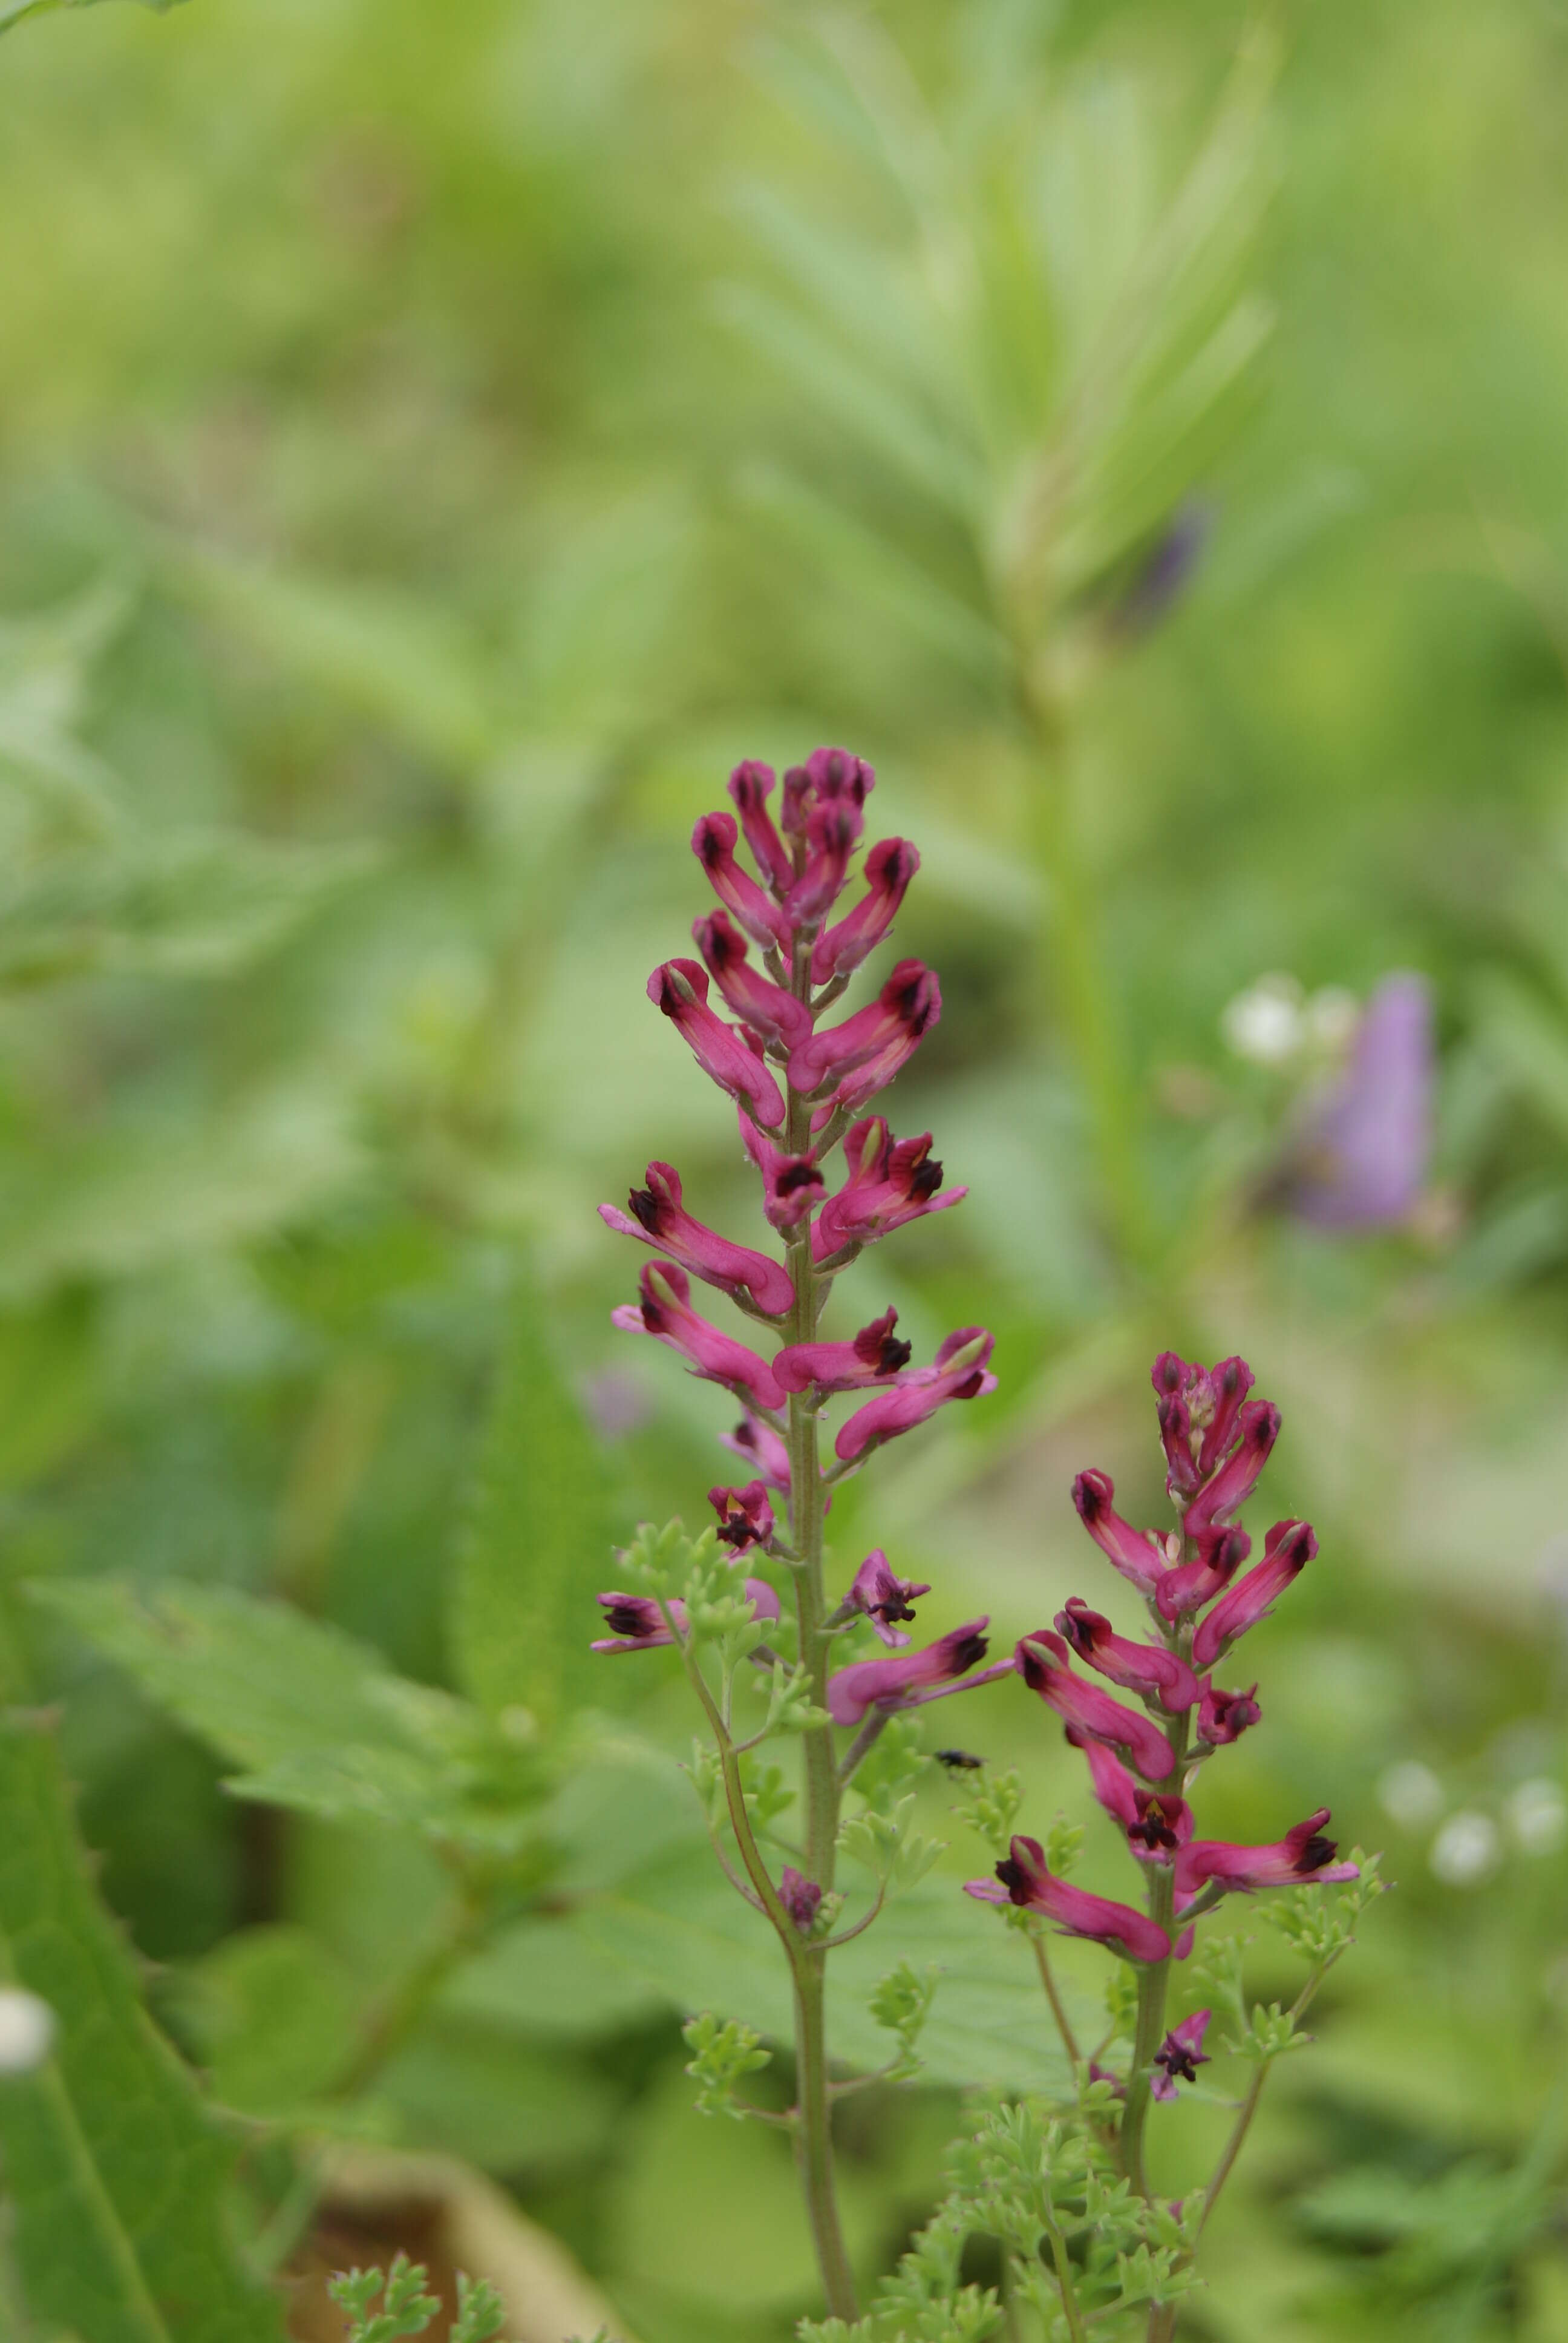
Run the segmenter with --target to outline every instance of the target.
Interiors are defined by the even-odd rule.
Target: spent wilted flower
[[[845,1606],[867,1616],[879,1640],[891,1648],[906,1648],[911,1639],[900,1632],[896,1623],[915,1618],[914,1601],[930,1592],[930,1584],[901,1580],[890,1569],[884,1550],[878,1548],[868,1555],[858,1570],[845,1598]]]
[[[1197,2066],[1210,2062],[1201,2046],[1211,2014],[1206,2009],[1196,2012],[1168,2031],[1152,2062],[1154,2070],[1150,2087],[1153,2097],[1169,2102],[1178,2097],[1176,2086],[1179,2081],[1195,2081]]]

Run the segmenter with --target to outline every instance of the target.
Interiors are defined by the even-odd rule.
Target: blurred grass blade
[[[25,17],[65,8],[78,8],[97,5],[97,0],[0,0],[0,34],[5,32]],[[165,14],[172,7],[180,4],[180,0],[139,0],[137,4]]]
[[[546,1315],[528,1268],[519,1262],[515,1275],[508,1340],[481,1442],[467,1525],[459,1548],[451,1622],[453,1657],[458,1678],[474,1699],[494,1715],[517,1705],[531,1711],[546,1732],[574,1707],[606,1696],[601,1663],[588,1650],[597,1618],[594,1594],[614,1582],[610,1544],[618,1526],[607,1483],[606,1463],[555,1361]]]
[[[33,2318],[92,2343],[281,2343],[281,2310],[239,2270],[227,2235],[231,2151],[204,2109],[193,2081],[142,2008],[131,1952],[91,1886],[53,1736],[37,1715],[13,1708],[0,1722],[0,1976],[49,2003],[57,2026],[53,2052],[35,2070],[0,2081],[0,2135],[10,2208],[10,2242]]]

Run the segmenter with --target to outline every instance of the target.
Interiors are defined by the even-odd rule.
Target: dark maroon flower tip
[[[719,1515],[717,1535],[736,1557],[767,1543],[774,1534],[776,1521],[764,1483],[759,1478],[742,1488],[717,1486],[708,1491],[709,1500]]]
[[[1201,2046],[1211,2016],[1207,2009],[1194,2013],[1167,2033],[1160,2048],[1154,2055],[1151,2090],[1153,2097],[1168,2101],[1177,2097],[1176,2084],[1180,2081],[1195,2082],[1199,2065],[1211,2062]]]
[[[1256,1684],[1246,1693],[1223,1691],[1213,1686],[1211,1678],[1203,1678],[1197,1734],[1199,1739],[1211,1747],[1232,1745],[1243,1732],[1260,1722],[1261,1712],[1255,1699]]]
[[[891,1375],[909,1364],[913,1347],[909,1342],[896,1338],[893,1332],[898,1317],[897,1310],[890,1307],[881,1317],[869,1323],[855,1335],[852,1346],[857,1355],[878,1376]]]

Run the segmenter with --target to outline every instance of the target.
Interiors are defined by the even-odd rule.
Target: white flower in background
[[[1305,1004],[1303,1018],[1306,1039],[1311,1045],[1324,1055],[1340,1057],[1348,1050],[1355,1035],[1362,1015],[1361,1005],[1353,992],[1342,986],[1326,986],[1312,993]]]
[[[1505,1819],[1509,1834],[1523,1853],[1540,1856],[1555,1852],[1568,1836],[1568,1802],[1557,1782],[1543,1776],[1531,1778],[1520,1784],[1506,1801]]]
[[[1400,1826],[1414,1831],[1434,1821],[1442,1811],[1445,1797],[1439,1778],[1429,1767],[1416,1760],[1405,1760],[1389,1766],[1378,1780],[1377,1795],[1384,1812]]]
[[[1305,1033],[1302,989],[1298,980],[1284,972],[1261,975],[1250,988],[1233,997],[1221,1012],[1221,1032],[1233,1054],[1264,1066],[1282,1066],[1299,1053]]]
[[[37,1996],[19,1988],[0,1988],[0,2076],[25,2074],[40,2066],[49,2054],[55,2035],[55,2015],[49,2005]]]
[[[1503,1855],[1502,1836],[1497,1825],[1489,1815],[1475,1810],[1460,1810],[1446,1819],[1432,1844],[1428,1859],[1434,1874],[1447,1885],[1464,1887],[1478,1885],[1497,1868]]]

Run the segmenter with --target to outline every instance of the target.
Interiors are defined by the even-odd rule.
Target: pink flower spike
[[[1201,2047],[1211,2014],[1207,2009],[1196,2012],[1168,2031],[1152,2061],[1153,2070],[1150,2086],[1151,2096],[1163,2101],[1173,2101],[1178,2096],[1176,2086],[1179,2081],[1195,2082],[1197,2066],[1211,2062]]]
[[[1199,1740],[1211,1747],[1230,1745],[1261,1719],[1261,1712],[1255,1699],[1256,1684],[1246,1693],[1222,1691],[1213,1686],[1211,1677],[1204,1677],[1202,1684],[1197,1734]]]
[[[869,890],[844,919],[820,935],[812,953],[811,981],[819,985],[853,970],[885,940],[920,861],[917,850],[910,842],[895,838],[879,841],[867,855],[864,870]]]
[[[1187,1508],[1182,1523],[1187,1535],[1203,1538],[1251,1496],[1280,1433],[1281,1411],[1270,1402],[1249,1402],[1238,1410],[1239,1444]]]
[[[749,1412],[732,1433],[719,1434],[719,1443],[759,1474],[766,1484],[788,1497],[790,1493],[790,1467],[787,1446],[778,1433]]]
[[[1121,1687],[1134,1692],[1146,1700],[1158,1701],[1169,1714],[1181,1713],[1193,1705],[1201,1696],[1197,1677],[1187,1663],[1163,1647],[1138,1643],[1115,1634],[1109,1621],[1075,1595],[1056,1617],[1055,1627],[1078,1655]]]
[[[1040,1842],[1017,1835],[1011,1839],[1009,1857],[996,1865],[996,1879],[966,1883],[966,1892],[981,1900],[1040,1911],[1055,1922],[1061,1933],[1098,1941],[1128,1959],[1147,1963],[1161,1962],[1171,1956],[1171,1940],[1163,1927],[1131,1907],[1072,1886],[1049,1872]]]
[[[826,1202],[813,1234],[814,1257],[819,1262],[851,1242],[868,1242],[929,1212],[948,1209],[969,1192],[962,1186],[940,1192],[943,1166],[930,1157],[931,1137],[930,1133],[895,1142],[884,1119],[874,1115],[852,1125],[842,1141],[849,1175],[844,1186]]]
[[[1239,1411],[1255,1380],[1248,1363],[1236,1355],[1220,1362],[1209,1371],[1207,1379],[1212,1412],[1203,1436],[1198,1462],[1200,1473],[1205,1479],[1215,1470],[1235,1435]]]
[[[631,1217],[608,1204],[598,1208],[607,1225],[670,1254],[681,1266],[740,1302],[744,1296],[763,1315],[782,1317],[793,1307],[793,1285],[781,1262],[722,1238],[684,1212],[680,1178],[669,1165],[655,1161],[647,1166],[647,1186],[631,1191],[628,1199]]]
[[[823,1393],[860,1388],[889,1379],[909,1364],[912,1346],[894,1336],[898,1312],[891,1309],[859,1331],[851,1342],[797,1344],[778,1352],[771,1365],[774,1377],[786,1392],[802,1393],[814,1386]]]
[[[821,1091],[873,1060],[900,1051],[900,1064],[940,1017],[940,992],[935,974],[916,959],[899,961],[875,1001],[837,1026],[819,1032],[790,1052],[788,1079],[796,1089],[809,1094]]]
[[[1227,1891],[1251,1892],[1275,1886],[1293,1886],[1308,1882],[1333,1884],[1359,1877],[1359,1866],[1352,1863],[1336,1863],[1337,1844],[1321,1834],[1331,1815],[1329,1809],[1321,1809],[1291,1829],[1280,1842],[1261,1845],[1239,1845],[1219,1841],[1191,1841],[1177,1857],[1175,1883],[1178,1899],[1187,1898],[1211,1881]]]
[[[1236,1638],[1268,1615],[1277,1599],[1317,1553],[1317,1541],[1310,1525],[1294,1519],[1275,1523],[1267,1534],[1263,1561],[1224,1593],[1197,1627],[1193,1646],[1193,1664],[1205,1670],[1221,1658]]]
[[[606,1614],[605,1624],[614,1631],[610,1637],[591,1643],[591,1651],[616,1654],[674,1644],[676,1634],[662,1615],[658,1604],[651,1598],[617,1592],[598,1594],[596,1599]],[[687,1624],[686,1606],[679,1599],[671,1599],[667,1606],[676,1630],[684,1634]]]
[[[983,1631],[990,1622],[984,1615],[956,1629],[920,1650],[903,1652],[893,1657],[855,1663],[831,1675],[827,1687],[827,1704],[834,1723],[846,1726],[858,1725],[871,1708],[891,1710],[910,1704],[926,1686],[952,1684],[954,1689],[968,1689],[952,1682],[983,1661],[989,1645]]]
[[[672,1262],[658,1261],[645,1264],[640,1273],[641,1303],[618,1306],[612,1313],[612,1323],[621,1330],[648,1332],[689,1359],[693,1375],[719,1383],[757,1408],[781,1409],[787,1397],[765,1360],[689,1308],[690,1283],[686,1272]]]
[[[1223,1591],[1237,1568],[1250,1555],[1251,1540],[1237,1526],[1211,1535],[1197,1561],[1171,1567],[1160,1581],[1154,1594],[1160,1615],[1171,1624],[1185,1612],[1201,1607]]]
[[[764,1186],[763,1210],[770,1224],[782,1234],[795,1230],[824,1195],[826,1185],[811,1154],[792,1155],[777,1146],[740,1108],[738,1114],[742,1141],[747,1153],[762,1176]]]
[[[776,946],[788,956],[791,949],[791,926],[784,911],[737,863],[734,853],[739,831],[733,817],[719,810],[701,817],[692,832],[692,848],[720,900],[753,940],[764,947]]]
[[[758,760],[746,760],[732,770],[727,788],[739,814],[744,836],[764,880],[782,895],[794,881],[793,862],[775,827],[765,802],[776,785],[772,768]]]
[[[660,965],[649,977],[647,988],[649,999],[675,1024],[709,1076],[732,1097],[743,1101],[763,1125],[777,1126],[784,1122],[785,1102],[773,1076],[746,1040],[708,1007],[709,978],[696,961],[677,960]]]
[[[720,1543],[728,1546],[735,1558],[768,1543],[775,1533],[776,1520],[763,1481],[757,1479],[741,1488],[717,1486],[708,1491],[709,1497],[719,1517],[717,1534]]]
[[[1127,1751],[1136,1770],[1150,1780],[1162,1780],[1171,1773],[1175,1757],[1167,1737],[1151,1722],[1073,1674],[1068,1664],[1068,1647],[1060,1636],[1048,1629],[1020,1640],[1015,1649],[1015,1662],[1027,1684],[1068,1724],[1088,1736]]]
[[[692,932],[706,968],[732,1012],[766,1040],[790,1049],[809,1036],[812,1030],[810,1011],[794,996],[757,971],[749,963],[747,941],[721,910],[695,921]]]
[[[780,1901],[797,1928],[804,1935],[809,1935],[815,1922],[823,1894],[822,1888],[791,1865],[784,1865],[781,1875],[779,1891]]]
[[[872,1446],[921,1424],[950,1400],[968,1400],[997,1389],[997,1378],[987,1369],[994,1338],[983,1329],[962,1329],[945,1339],[932,1367],[906,1371],[897,1386],[880,1393],[845,1421],[835,1439],[835,1453],[841,1462],[856,1462]]]
[[[879,1640],[890,1648],[906,1649],[910,1640],[894,1623],[915,1618],[914,1601],[930,1592],[929,1584],[902,1581],[890,1570],[884,1550],[877,1549],[868,1555],[856,1574],[845,1600],[869,1618]]]
[[[1081,1473],[1073,1482],[1072,1495],[1075,1506],[1091,1536],[1117,1570],[1146,1596],[1154,1594],[1168,1566],[1162,1551],[1150,1534],[1137,1532],[1113,1511],[1114,1483],[1109,1475],[1095,1469]]]

